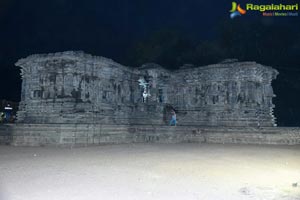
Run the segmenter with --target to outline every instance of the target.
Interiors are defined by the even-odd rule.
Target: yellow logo
[[[232,19],[239,16],[245,15],[247,11],[257,11],[261,12],[263,16],[298,16],[299,12],[298,14],[299,5],[297,4],[257,4],[247,3],[246,5],[246,9],[241,8],[240,4],[235,3],[237,2],[232,2],[232,7],[230,11],[230,18]]]

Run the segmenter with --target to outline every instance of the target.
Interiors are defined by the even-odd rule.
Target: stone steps
[[[252,128],[254,127],[219,127],[197,126],[172,126],[130,125],[116,125],[82,124],[11,124],[0,126],[0,144],[12,142],[13,145],[19,146],[41,146],[45,145],[60,146],[82,146],[106,144],[113,144],[139,142],[172,143],[186,142],[209,143],[216,143],[255,144],[286,144],[291,145],[300,144],[300,128],[276,127]]]

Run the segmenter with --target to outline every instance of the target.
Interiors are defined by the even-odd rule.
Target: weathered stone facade
[[[238,62],[231,60],[222,63],[201,67],[184,66],[180,69],[175,71],[169,71],[155,64],[146,64],[139,68],[132,68],[124,66],[106,58],[93,56],[79,52],[69,52],[41,55],[33,55],[19,61],[15,64],[21,67],[22,73],[22,94],[19,111],[17,115],[18,121],[24,123],[67,123],[74,124],[78,123],[101,124],[145,124],[162,125],[168,123],[171,107],[177,111],[178,125],[227,126],[276,126],[273,114],[272,98],[274,97],[271,82],[278,74],[277,70],[252,62]],[[138,84],[141,78],[147,82],[147,89]],[[143,99],[143,93],[146,89],[150,95]]]

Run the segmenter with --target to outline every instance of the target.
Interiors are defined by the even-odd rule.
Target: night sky
[[[144,0],[50,0],[0,0],[0,98],[19,102],[21,82],[18,68],[13,65],[18,59],[37,53],[46,53],[70,50],[81,50],[87,53],[107,57],[128,66],[137,67],[146,62],[155,62],[169,69],[175,69],[186,63],[192,63],[196,65],[204,65],[219,62],[226,58],[236,58],[242,61],[249,60],[258,62],[276,68],[281,73],[273,83],[274,91],[277,96],[274,100],[276,106],[275,113],[280,126],[300,126],[300,17],[262,17],[259,12],[249,12],[243,16],[233,19],[229,18],[231,6],[231,1],[225,0],[212,1],[196,0],[154,0],[150,1]],[[240,0],[242,7],[246,3],[287,3],[291,4],[298,1],[261,0],[257,1],[250,1]]]

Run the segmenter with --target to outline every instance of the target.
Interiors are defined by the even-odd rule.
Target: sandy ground
[[[271,146],[235,145],[182,144],[130,144],[128,145],[115,145],[81,148],[39,148],[0,146],[0,200],[93,200],[128,199],[133,200],[162,199],[174,199],[251,200],[255,199],[294,200],[300,200],[300,146]]]

